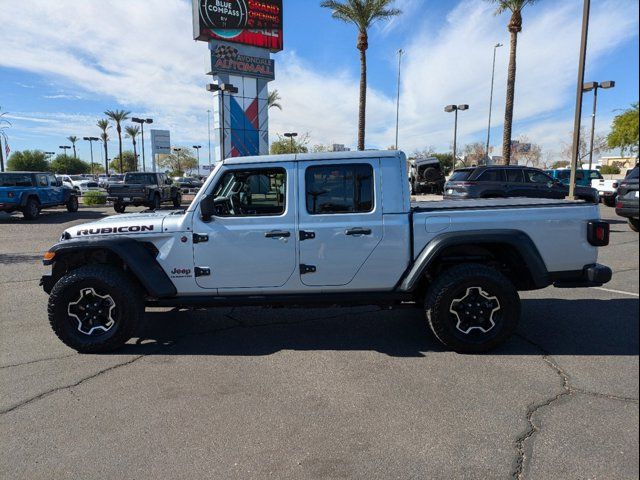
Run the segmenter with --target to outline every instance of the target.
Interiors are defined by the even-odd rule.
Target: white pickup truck
[[[49,298],[49,319],[54,331],[64,343],[81,352],[102,352],[116,349],[133,336],[146,306],[199,307],[259,305],[343,305],[370,304],[423,307],[429,327],[444,345],[461,352],[485,351],[503,342],[514,332],[520,315],[519,290],[541,289],[548,286],[569,287],[599,286],[611,280],[612,270],[597,263],[598,247],[609,244],[609,225],[599,220],[598,206],[578,201],[531,199],[500,199],[445,201],[411,204],[404,153],[397,150],[232,158],[218,165],[187,210],[157,211],[120,215],[67,229],[43,260],[52,270],[40,281]]]
[[[606,206],[611,207],[615,207],[617,199],[617,192],[620,185],[620,179],[607,179],[601,178],[591,180],[591,187],[597,190],[602,201]]]

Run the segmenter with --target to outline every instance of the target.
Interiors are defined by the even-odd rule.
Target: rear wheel
[[[615,207],[617,201],[617,197],[614,195],[615,196],[604,197],[603,199],[603,203],[608,207]]]
[[[174,208],[180,208],[182,203],[182,197],[179,193],[174,196],[172,201],[173,203]]]
[[[78,211],[79,205],[77,196],[73,195],[72,195],[67,202],[66,207],[68,212],[69,212],[73,213]]]
[[[82,267],[67,274],[58,281],[51,292],[48,305],[49,322],[55,333],[64,344],[82,353],[99,353],[112,351],[120,347],[132,337],[144,313],[144,305],[141,293],[123,272],[113,267],[104,265],[92,265]]]
[[[115,212],[118,213],[124,213],[126,208],[126,205],[122,203],[118,202],[116,202],[113,207]]]
[[[157,210],[161,208],[161,200],[159,195],[157,194],[155,194],[152,201],[151,205],[151,209],[153,210]]]
[[[629,226],[633,231],[638,232],[639,230],[639,219],[637,218],[629,218],[628,221]]]
[[[472,353],[483,352],[494,348],[506,341],[516,329],[520,315],[520,300],[516,289],[509,279],[495,269],[479,264],[467,264],[454,267],[442,273],[428,289],[425,302],[426,317],[433,333],[442,343],[456,351],[463,353]]]
[[[25,206],[23,210],[23,217],[27,220],[32,220],[36,219],[39,215],[40,211],[40,205],[38,201],[34,198],[29,198],[27,201]]]

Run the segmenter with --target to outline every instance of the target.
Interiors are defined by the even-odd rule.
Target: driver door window
[[[237,170],[226,173],[218,183],[213,192],[216,208],[216,216],[223,217],[272,216],[282,216],[286,209],[286,173],[284,169],[279,168],[265,169]]]

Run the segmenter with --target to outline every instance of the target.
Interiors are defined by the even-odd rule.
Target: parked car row
[[[640,198],[639,187],[639,167],[637,164],[628,174],[623,181],[621,181],[617,191],[616,213],[622,217],[627,218],[630,228],[638,233],[639,225]]]

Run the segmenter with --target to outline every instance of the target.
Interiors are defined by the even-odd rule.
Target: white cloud
[[[177,142],[203,141],[207,134],[207,113],[212,98],[205,90],[207,45],[191,41],[191,6],[187,0],[169,0],[89,2],[25,0],[3,3],[3,27],[0,31],[0,64],[56,79],[71,91],[81,91],[84,99],[93,95],[112,99],[125,108],[136,107],[135,114],[154,117],[158,127],[170,128]],[[372,31],[372,35],[401,35],[408,38],[403,73],[400,144],[406,151],[432,144],[443,149],[449,145],[453,119],[441,109],[448,103],[469,103],[472,109],[460,115],[460,142],[482,140],[486,128],[492,47],[498,40],[508,46],[507,16],[493,17],[493,6],[481,0],[463,0],[444,19],[429,18],[425,0],[398,0],[406,15]],[[524,133],[549,149],[565,138],[572,125],[567,110],[572,108],[581,15],[579,2],[541,2],[525,11],[523,32],[519,38],[515,136]],[[312,143],[356,143],[358,84],[357,65],[350,71],[334,71],[311,63],[304,52],[289,50],[277,55],[277,80],[273,85],[282,95],[283,112],[271,110],[271,133],[293,130],[312,133]],[[638,5],[636,0],[606,0],[593,7],[590,35],[589,65],[591,69],[602,57],[638,33]],[[367,146],[385,147],[394,143],[395,97],[370,88],[368,97]],[[13,126],[36,132],[61,135],[92,133],[97,118],[87,115],[21,113],[32,119]],[[496,72],[494,139],[498,145],[504,101],[508,48],[499,49]],[[379,61],[371,51],[370,61]],[[117,106],[105,103],[104,109]],[[37,124],[36,118],[48,120]]]

